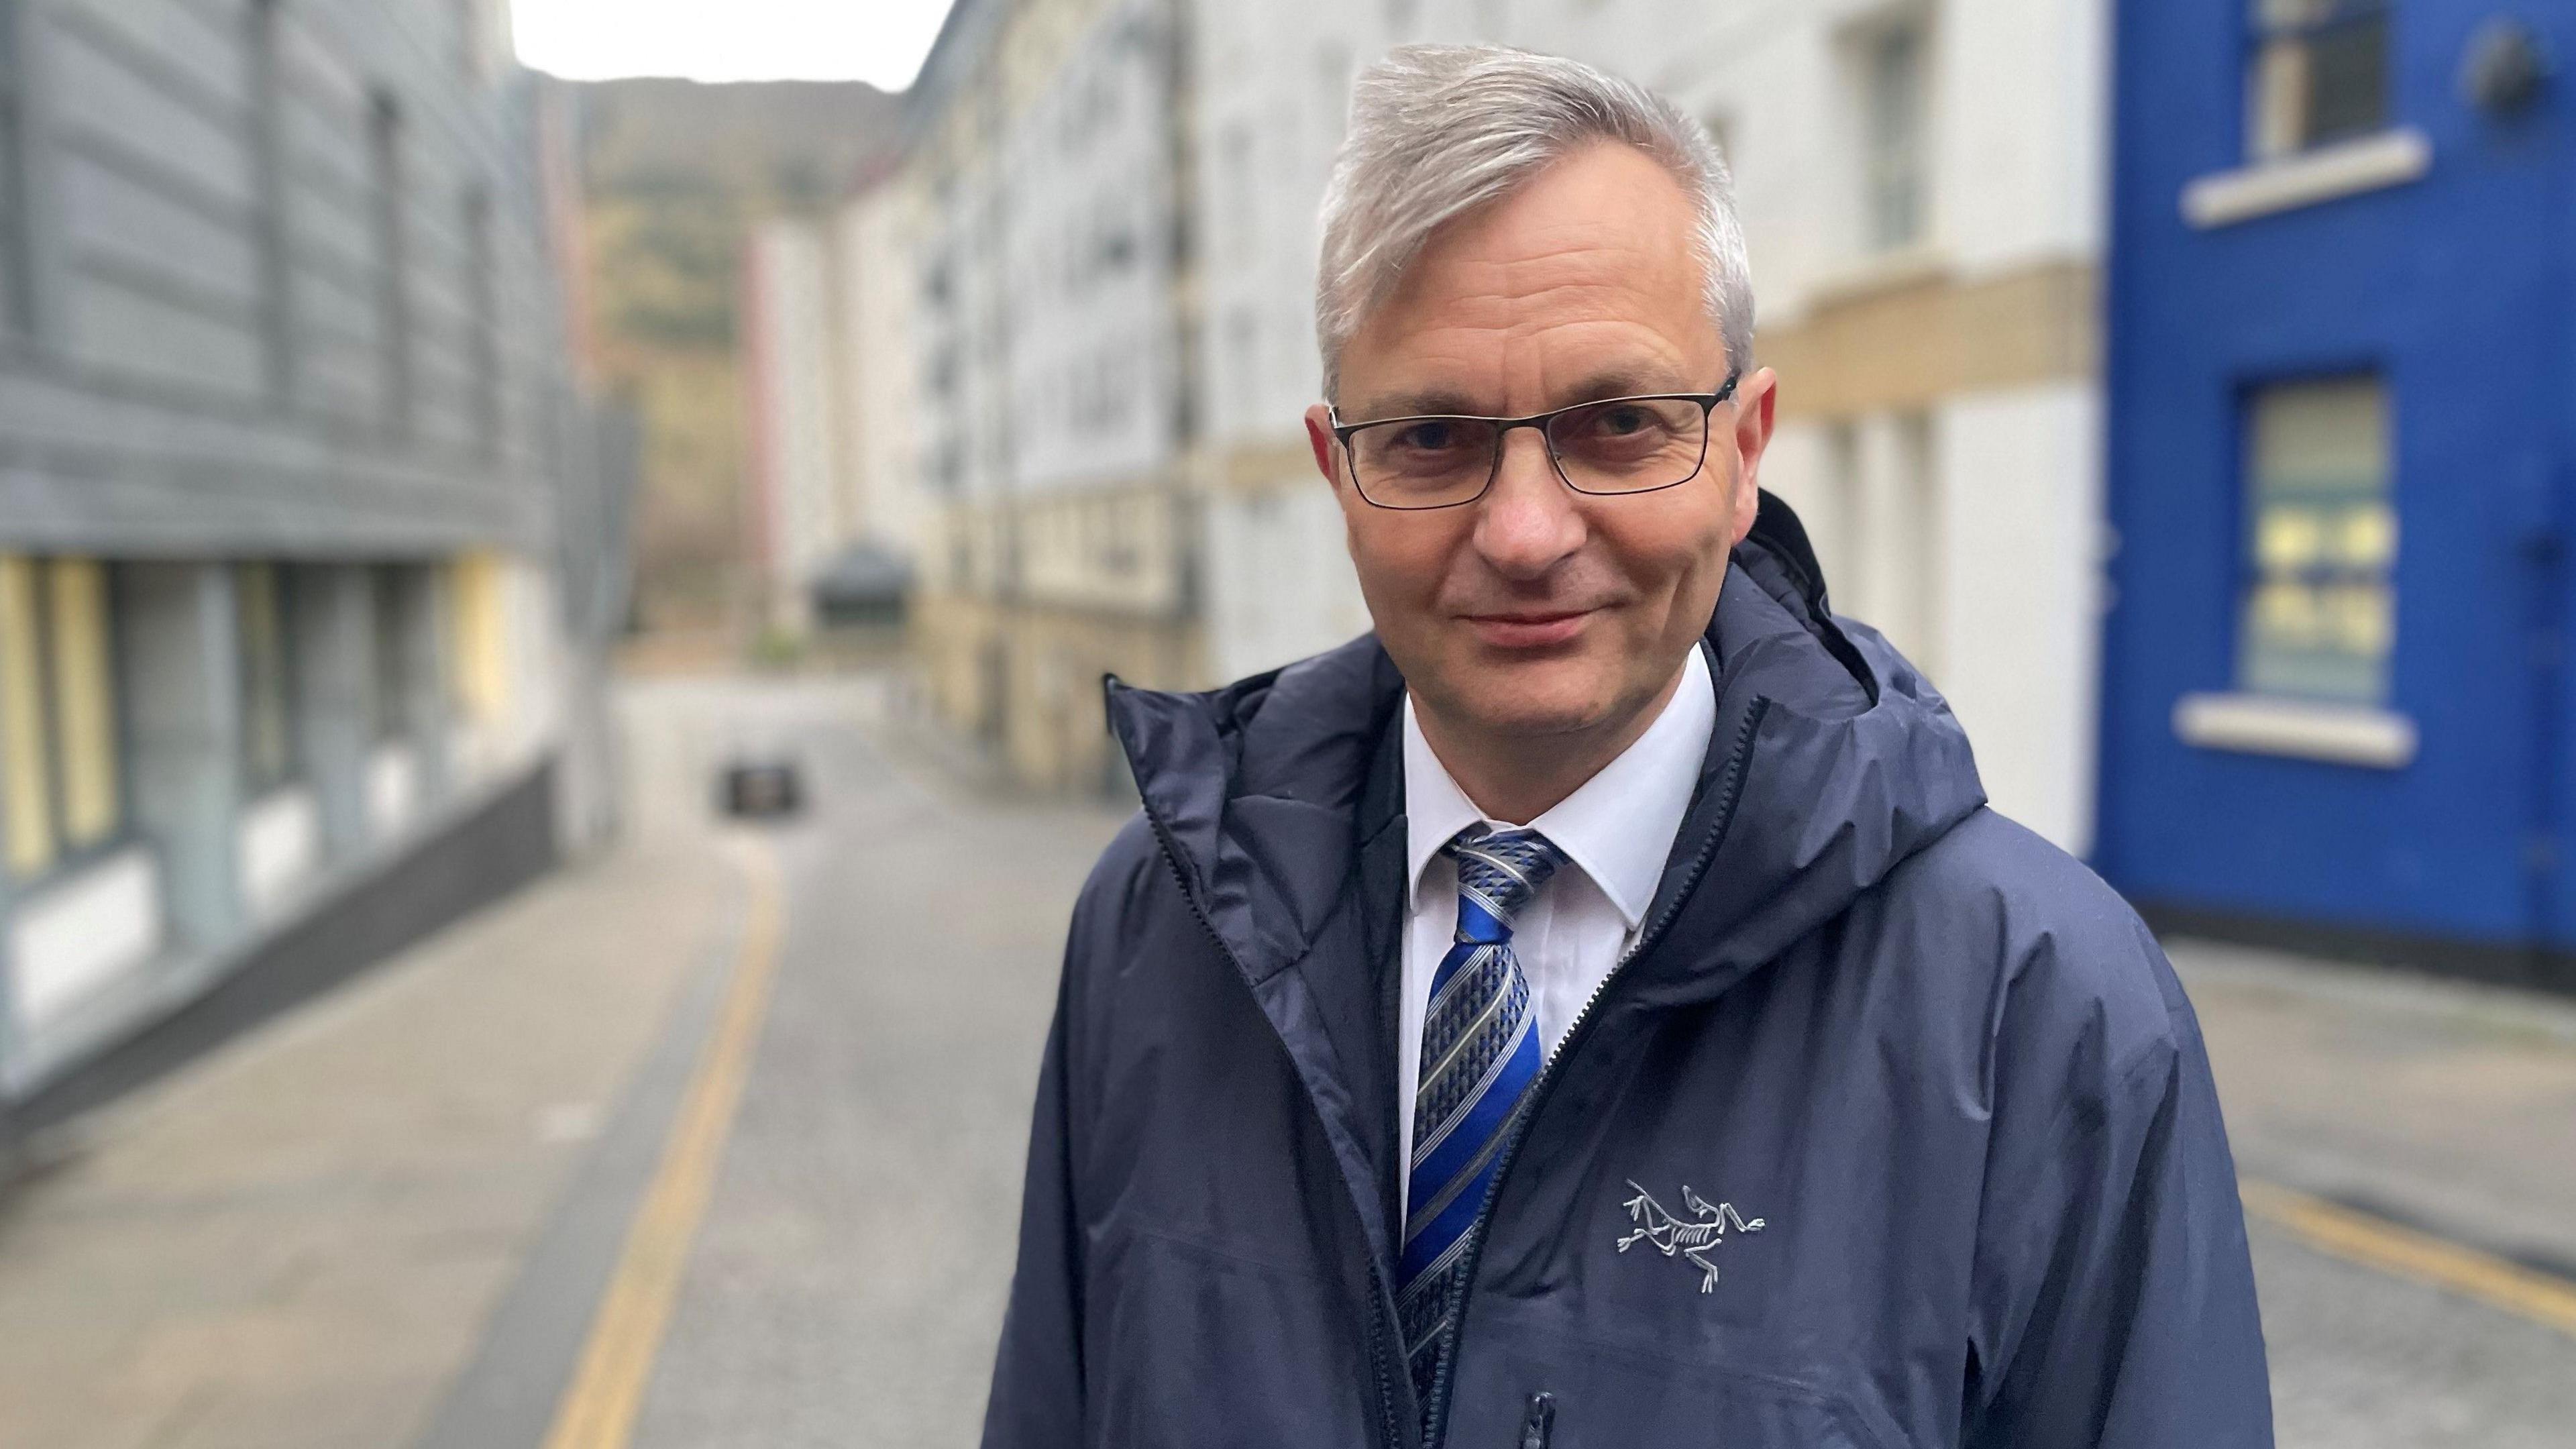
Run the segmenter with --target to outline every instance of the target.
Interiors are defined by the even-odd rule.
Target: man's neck
[[[1688,671],[1687,658],[1670,679],[1643,707],[1589,729],[1567,734],[1504,734],[1453,727],[1413,695],[1414,714],[1426,743],[1468,799],[1490,819],[1525,826],[1567,798],[1639,740],[1668,707]]]

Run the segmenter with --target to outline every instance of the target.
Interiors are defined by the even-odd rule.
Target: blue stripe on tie
[[[1506,1064],[1494,1085],[1468,1108],[1464,1117],[1411,1172],[1412,1193],[1419,1193],[1424,1183],[1433,1184],[1433,1195],[1473,1157],[1477,1145],[1494,1135],[1518,1104],[1519,1093],[1536,1074],[1538,1049],[1534,1033],[1525,1035],[1511,1062]],[[1409,1212],[1428,1204],[1427,1196],[1408,1196]]]
[[[1484,1196],[1498,1166],[1497,1155],[1487,1158],[1461,1192],[1426,1227],[1424,1232],[1409,1242],[1399,1266],[1400,1274],[1417,1275],[1442,1253],[1462,1239],[1483,1206]]]
[[[1496,918],[1472,897],[1461,895],[1457,935],[1462,942],[1499,943],[1509,940],[1510,930],[1508,923]]]
[[[1416,1228],[1411,1224],[1398,1276],[1409,1279],[1468,1229],[1481,1206],[1498,1164],[1501,1131],[1518,1105],[1518,1098],[1537,1074],[1540,1053],[1534,1034],[1524,1034],[1503,1074],[1413,1176],[1407,1212],[1417,1215],[1438,1200],[1460,1173],[1473,1169],[1473,1175],[1436,1215]]]

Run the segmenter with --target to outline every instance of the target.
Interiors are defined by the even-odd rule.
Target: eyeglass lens
[[[1696,399],[1647,398],[1613,400],[1569,409],[1551,418],[1545,428],[1549,450],[1564,480],[1580,491],[1596,493],[1646,492],[1682,483],[1698,470],[1703,459],[1708,412]],[[1351,461],[1362,494],[1383,506],[1421,508],[1464,502],[1484,491],[1499,461],[1501,425],[1478,418],[1430,417],[1396,420],[1357,428],[1350,437]]]

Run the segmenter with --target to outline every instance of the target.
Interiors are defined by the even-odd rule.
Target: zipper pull
[[[1555,1411],[1553,1393],[1542,1391],[1530,1395],[1516,1449],[1547,1449],[1551,1441]]]

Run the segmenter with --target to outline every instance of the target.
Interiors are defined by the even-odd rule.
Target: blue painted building
[[[2108,355],[2110,590],[2106,616],[2098,865],[2163,922],[2365,951],[2518,979],[2576,983],[2576,683],[2564,655],[2576,588],[2565,545],[2576,454],[2576,149],[2567,62],[2576,56],[2576,7],[2563,0],[2123,0],[2118,9]]]

